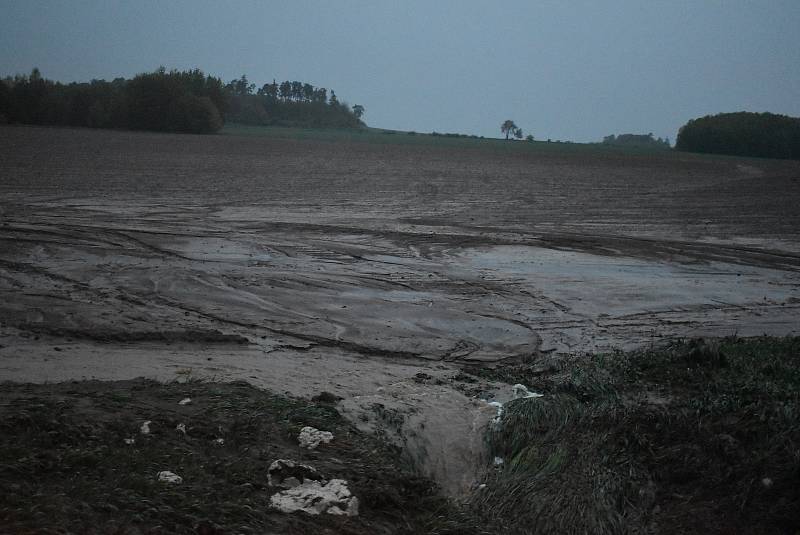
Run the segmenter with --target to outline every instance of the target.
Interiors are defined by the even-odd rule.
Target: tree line
[[[350,128],[362,126],[361,118],[365,111],[363,106],[359,105],[350,106],[338,98],[335,91],[322,87],[316,87],[311,84],[295,81],[274,82],[263,84],[259,89],[243,75],[239,79],[233,80],[225,86],[229,101],[227,118],[233,122],[254,125],[268,125],[314,127],[339,127]]]
[[[769,113],[736,112],[713,115],[691,120],[679,130],[676,142],[676,149],[683,151],[757,157],[793,159],[800,159],[800,118],[796,118]]]
[[[653,133],[643,134],[634,134],[629,133],[625,134],[604,136],[602,143],[605,145],[615,145],[631,147],[643,147],[668,149],[671,148],[669,138],[654,138]]]
[[[208,75],[197,69],[185,71],[167,70],[162,67],[151,73],[139,74],[131,79],[117,78],[110,82],[103,80],[67,84],[45,79],[36,68],[29,74],[0,79],[0,122],[31,124],[199,133],[212,133],[218,131],[226,120],[248,124],[269,125],[335,127],[356,127],[362,125],[363,106],[350,106],[339,101],[335,92],[300,82],[267,83],[258,90],[243,76],[226,84],[221,79]]]

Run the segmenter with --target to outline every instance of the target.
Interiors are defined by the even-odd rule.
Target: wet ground
[[[463,469],[482,453],[480,431],[491,411],[452,385],[460,366],[535,361],[545,356],[643,346],[674,337],[798,333],[800,316],[800,163],[673,154],[627,155],[613,152],[518,146],[514,148],[322,142],[227,136],[185,136],[0,126],[0,380],[51,381],[75,378],[124,379],[135,377],[174,378],[176,373],[224,379],[241,378],[276,391],[311,397],[324,389],[344,398],[340,406],[368,428],[397,411],[398,440],[412,440],[412,453],[455,494],[469,487],[475,472]],[[413,380],[421,372],[433,380]]]

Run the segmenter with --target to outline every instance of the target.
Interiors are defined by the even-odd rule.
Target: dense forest
[[[225,84],[218,78],[206,75],[198,69],[186,71],[160,69],[155,72],[140,74],[131,79],[117,78],[112,81],[94,80],[90,82],[65,84],[45,79],[36,68],[28,76],[18,75],[0,80],[0,123],[13,123],[200,133],[212,133],[218,131],[226,120],[258,125],[333,127],[357,127],[363,125],[360,119],[365,109],[358,105],[351,107],[337,99],[335,92],[300,82],[270,83],[257,90],[244,76]]]
[[[737,112],[714,115],[691,120],[680,129],[676,143],[676,148],[683,151],[757,157],[796,159],[800,159],[800,118],[796,118],[768,113]]]

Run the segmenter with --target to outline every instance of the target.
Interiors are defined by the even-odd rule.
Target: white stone
[[[500,457],[499,456],[495,456],[493,462],[495,466],[501,466],[504,464],[504,460]]]
[[[179,403],[179,405],[186,405],[192,402],[191,398],[183,398]]]
[[[176,427],[176,431],[178,431],[184,434],[185,436],[186,432],[186,428],[185,424],[181,423],[179,423]]]
[[[157,479],[162,482],[173,484],[180,484],[184,481],[182,477],[170,471],[162,471],[157,474]]]
[[[150,433],[150,428],[149,426],[152,422],[148,420],[143,423],[140,428],[140,433],[145,435]]]
[[[322,443],[329,443],[334,437],[331,432],[321,431],[313,427],[307,426],[302,428],[300,433],[298,436],[299,445],[310,450],[317,448]]]
[[[126,445],[132,445],[135,443],[135,439],[133,438],[126,438],[125,437],[124,442]]]
[[[328,482],[320,481],[308,481],[295,487],[278,492],[269,499],[272,507],[283,513],[305,512],[312,515],[326,514],[354,516],[358,515],[358,498],[352,495],[345,480],[333,479]]]
[[[213,441],[214,443],[215,444],[220,446],[224,445],[224,439],[222,438],[218,438]]]

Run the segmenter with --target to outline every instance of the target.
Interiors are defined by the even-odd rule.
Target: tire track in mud
[[[425,232],[395,231],[345,225],[272,221],[255,225],[240,225],[237,230],[248,230],[259,235],[269,230],[279,233],[296,231],[326,235],[343,234],[378,237],[406,247],[395,247],[391,256],[415,258],[413,252],[403,250],[412,245],[424,258],[432,245],[447,245],[451,247],[474,247],[508,245],[525,245],[560,250],[572,250],[607,256],[631,256],[635,258],[655,258],[669,260],[674,257],[686,257],[705,262],[719,262],[800,271],[800,254],[745,246],[595,233],[555,232],[523,232],[491,227],[474,227],[467,225],[449,225],[441,227],[444,231],[433,234]],[[99,232],[118,236],[140,247],[161,255],[167,255],[191,261],[202,260],[184,256],[171,250],[160,248],[130,235],[130,231],[145,234],[203,238],[213,236],[230,237],[230,233],[222,230],[203,234],[175,231],[161,231],[154,229],[117,228],[70,224],[66,228],[79,229],[95,233]],[[313,245],[314,239],[306,235],[307,243],[300,246],[299,251],[314,256],[325,252],[359,261],[381,263],[406,267],[406,264],[385,261],[346,250],[353,245],[334,246],[335,242],[326,243],[324,248]],[[12,227],[8,230],[24,231],[28,230],[62,236],[63,232]],[[473,231],[470,233],[458,233],[448,229]],[[124,247],[119,243],[107,241],[109,245]],[[406,220],[412,224],[416,220]],[[45,221],[38,225],[48,225]],[[290,256],[287,252],[274,248]]]
[[[281,329],[271,326],[267,329],[275,335],[287,336],[321,346],[341,349],[363,355],[405,359],[414,358],[429,360],[453,360],[466,357],[473,353],[480,347],[477,343],[464,340],[457,341],[453,347],[436,356],[425,353],[381,348],[352,341],[342,340],[289,329]],[[364,282],[375,288],[401,288],[408,291],[419,291],[413,285],[387,277],[385,273],[366,275],[352,272],[343,278],[343,274],[321,275],[323,281],[328,278],[336,284],[332,287],[328,282],[319,282],[320,275],[310,278],[299,273],[292,273],[292,285],[298,284],[305,288],[314,287],[324,290],[331,290],[336,285],[347,284],[357,288],[362,287]],[[174,253],[119,231],[102,231],[93,226],[71,226],[72,233],[68,231],[59,233],[81,237],[96,229],[95,237],[105,232],[105,236],[123,237],[124,241],[106,242],[124,250],[125,254],[140,253],[172,257],[182,261],[202,263],[204,259],[198,259],[185,255]],[[120,293],[115,297],[144,308],[151,308],[153,295],[134,292],[128,289],[124,299]],[[265,328],[262,324],[234,321],[221,315],[205,312],[201,314],[206,318],[219,323],[238,326],[252,329]],[[110,299],[108,293],[67,277],[64,282],[79,283],[88,294],[90,299],[94,298],[100,301]],[[347,252],[351,257],[366,263],[388,264],[410,267],[400,262],[387,262]],[[39,269],[38,273],[52,278],[55,276],[51,271]],[[200,315],[200,309],[182,306],[182,311],[190,311]],[[281,285],[276,279],[279,275],[273,272],[269,280],[272,284]],[[324,250],[317,245],[311,245],[315,252],[314,259]],[[342,254],[341,248],[336,247],[332,254],[338,255]],[[493,316],[503,322],[509,320],[500,316]],[[105,333],[100,338],[108,338],[113,335]],[[34,234],[39,229],[25,229]],[[176,301],[167,303],[172,307],[176,307]],[[415,278],[425,280],[425,276],[421,275]],[[516,358],[512,355],[503,360]],[[530,331],[529,327],[523,326],[526,330]],[[162,299],[160,304],[167,304]]]
[[[386,350],[345,341],[331,339],[315,335],[253,323],[240,321],[227,318],[205,311],[187,306],[165,297],[159,297],[158,300],[165,303],[174,308],[193,313],[199,316],[225,324],[257,330],[265,330],[273,334],[284,336],[313,343],[317,346],[341,349],[362,355],[394,358],[411,359],[432,360],[418,353]]]
[[[513,245],[540,247],[558,250],[572,250],[607,256],[630,256],[636,258],[653,258],[669,260],[675,257],[689,257],[699,261],[728,263],[800,271],[800,254],[789,252],[733,245],[608,234],[555,232],[532,232],[513,231],[492,227],[472,227],[464,225],[442,225],[443,231],[432,234],[424,232],[393,231],[350,226],[287,222],[268,222],[257,228],[261,230],[267,228],[282,231],[294,230],[323,233],[336,233],[369,235],[386,239],[400,244],[413,245],[423,252],[426,245],[440,244],[455,247],[468,247],[472,248],[486,246]],[[475,233],[448,232],[447,229],[471,230]]]
[[[470,272],[452,271],[451,266],[458,266],[459,249],[452,244],[462,242],[474,248],[474,236],[460,234],[375,231],[352,226],[284,223],[270,223],[267,227],[293,230],[287,236],[279,235],[282,241],[290,240],[292,245],[273,245],[275,236],[251,230],[242,236],[241,229],[223,236],[228,242],[260,238],[259,247],[285,252],[284,257],[296,259],[301,267],[287,271],[284,283],[269,261],[258,265],[271,270],[265,283],[290,289],[294,287],[336,292],[341,285],[387,290],[398,288],[412,292],[431,292],[435,295],[447,296],[452,302],[482,300],[492,309],[495,303],[514,303],[511,309],[530,310],[519,319],[466,308],[465,313],[478,317],[489,317],[521,327],[530,332],[536,340],[534,353],[541,351],[543,335],[553,337],[560,330],[565,332],[595,330],[599,335],[626,328],[633,329],[632,338],[640,338],[644,328],[656,331],[681,325],[696,326],[702,323],[702,317],[678,321],[666,317],[677,312],[687,314],[685,310],[664,310],[647,314],[652,318],[642,323],[626,317],[599,318],[583,313],[544,293],[531,290],[527,280]],[[151,243],[147,235],[192,237],[200,240],[224,238],[220,235],[194,232],[163,232],[147,230],[111,231],[92,225],[68,225],[69,231],[55,234],[77,237],[81,241],[89,232],[104,239],[107,244],[122,248],[126,254],[154,255],[200,265],[210,262],[230,264],[228,260],[218,261],[194,257]],[[466,358],[476,351],[474,342],[454,337],[454,347],[435,355],[394,348],[380,348],[371,345],[293,329],[278,329],[273,325],[270,332],[326,347],[348,350],[361,355],[450,360]],[[566,235],[583,249],[590,248],[591,240],[611,239],[654,244],[664,250],[686,242],[559,233],[560,244],[551,250],[574,250],[563,243]],[[746,247],[710,246],[693,242],[692,247],[717,250],[718,257],[744,250],[749,256],[741,263],[748,264],[755,256],[764,260],[764,251]],[[516,232],[513,239],[483,236],[478,242],[521,246],[542,242],[542,236],[532,239]],[[350,239],[323,240],[319,235],[322,230],[346,231]],[[329,273],[313,273],[313,264],[326,264],[332,260],[340,266]],[[406,270],[382,270],[364,273],[361,265],[380,265],[397,266]],[[211,314],[205,320],[236,325],[218,314]],[[551,311],[543,317],[531,313],[542,305]],[[730,310],[730,303],[720,303],[711,309],[723,312]],[[496,361],[528,358],[511,350],[511,356]],[[251,329],[265,326],[245,321],[240,327]],[[364,239],[368,236],[378,237],[386,241],[376,244]],[[752,306],[734,305],[743,311],[752,310]],[[794,259],[797,255],[787,253],[780,258]],[[399,258],[397,262],[383,260],[389,256]],[[131,232],[141,233],[142,238],[132,237]],[[400,244],[387,238],[403,238]],[[312,262],[304,267],[310,271],[303,273],[303,262]],[[708,275],[704,272],[693,271],[693,275]],[[473,347],[466,351],[459,344]],[[565,337],[559,334],[562,347]],[[574,340],[566,348],[581,341]],[[310,236],[304,232],[314,230]],[[303,232],[295,234],[299,227]]]
[[[153,295],[147,296],[133,293],[129,291],[123,292],[118,288],[118,294],[113,297],[148,309],[156,304],[166,305],[173,309],[191,313],[197,316],[225,325],[231,325],[259,331],[267,331],[273,334],[313,343],[318,346],[340,349],[367,356],[392,358],[434,360],[419,353],[399,351],[394,351],[366,346],[352,342],[331,339],[306,333],[273,327],[261,324],[238,321],[188,306],[163,296]],[[22,330],[55,336],[68,336],[104,342],[123,341],[164,341],[169,340],[190,341],[194,333],[198,343],[209,342],[235,341],[242,344],[243,337],[236,335],[219,333],[219,336],[213,336],[213,331],[187,331],[185,336],[163,331],[154,331],[149,333],[135,332],[109,332],[104,328],[95,333],[87,329],[83,330],[32,324],[23,321],[12,322],[5,319],[6,323]],[[55,280],[76,285],[93,298],[108,298],[103,289],[94,288],[84,283],[49,271],[34,265],[0,260],[0,265],[21,272],[31,272]],[[62,299],[74,303],[72,298],[49,294],[24,294],[28,295],[40,295],[49,299]]]

